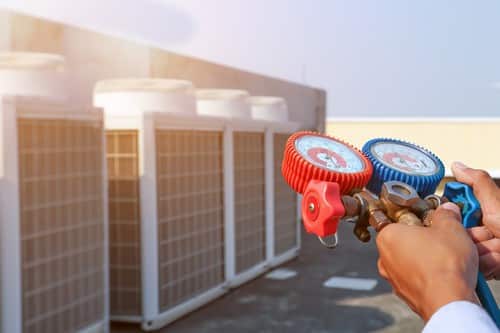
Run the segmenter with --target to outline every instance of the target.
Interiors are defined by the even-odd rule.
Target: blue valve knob
[[[460,206],[462,215],[462,223],[466,229],[479,225],[482,216],[480,204],[474,195],[471,187],[465,184],[457,182],[450,182],[445,185],[444,196],[450,201]],[[491,291],[482,273],[479,272],[477,281],[476,292],[481,303],[485,309],[496,323],[497,327],[500,327],[500,311]]]
[[[374,169],[372,177],[366,188],[378,196],[384,182],[391,181],[401,181],[415,188],[420,196],[424,197],[434,193],[437,187],[444,176],[444,166],[440,159],[431,152],[417,145],[396,139],[377,138],[366,142],[362,149],[363,153],[367,156],[372,163]]]

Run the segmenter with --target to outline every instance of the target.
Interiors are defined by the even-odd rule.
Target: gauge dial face
[[[387,166],[394,169],[408,174],[423,175],[431,175],[437,172],[438,167],[434,159],[430,157],[427,153],[413,146],[402,143],[390,142],[377,142],[371,148],[371,153],[381,162]]]
[[[298,138],[295,142],[295,147],[301,156],[310,163],[316,166],[330,171],[342,173],[355,173],[363,171],[365,168],[365,164],[358,154],[345,144],[332,139],[319,136],[305,135]]]

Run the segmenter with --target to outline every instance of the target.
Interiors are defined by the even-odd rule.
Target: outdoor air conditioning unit
[[[269,169],[268,176],[266,180],[266,191],[268,218],[268,259],[272,267],[276,266],[298,255],[300,247],[300,207],[296,193],[286,184],[281,172],[282,160],[286,142],[288,137],[299,128],[296,123],[289,122],[288,111],[286,102],[282,97],[262,96],[252,96],[249,100],[253,119],[266,121],[273,125],[268,126],[268,143],[266,147],[267,165]]]
[[[197,91],[199,114],[227,118],[225,129],[225,182],[226,252],[226,277],[231,287],[235,287],[257,276],[269,268],[296,256],[299,244],[296,202],[296,196],[284,183],[281,176],[282,141],[298,128],[297,124],[289,122],[286,105],[282,99],[265,97],[249,98],[248,93],[240,90],[228,90],[206,89]],[[289,208],[294,210],[284,212]],[[278,192],[274,194],[275,187]]]
[[[65,88],[64,59],[56,55],[25,53],[2,53],[0,57],[0,186],[1,260],[1,331],[7,333],[26,332],[103,332],[108,330],[107,297],[107,216],[103,121],[101,112],[73,106],[65,101]]]
[[[140,322],[145,330],[157,329],[219,296],[226,291],[225,259],[227,255],[225,217],[224,131],[225,125],[224,120],[200,117],[196,113],[196,101],[192,84],[186,81],[155,79],[124,79],[98,82],[95,89],[94,102],[105,110],[109,183],[111,296],[111,319],[117,321]]]
[[[248,103],[248,92],[240,90],[218,89],[205,89],[197,91],[197,112],[201,115],[226,118],[224,141],[225,148],[225,217],[227,226],[225,235],[227,243],[226,260],[226,277],[231,286],[236,286],[257,276],[266,269],[266,233],[264,139],[265,127],[261,124],[252,120],[250,107]]]
[[[108,174],[109,178],[111,320],[141,323],[144,330],[158,329],[226,292],[230,286],[236,286],[258,275],[277,262],[274,256],[274,215],[274,195],[268,191],[273,191],[275,177],[273,136],[279,133],[291,133],[298,127],[292,123],[253,119],[247,93],[239,90],[198,90],[195,95],[192,84],[186,81],[154,79],[124,79],[103,81],[95,86],[94,105],[104,108],[106,121]],[[297,243],[290,244],[285,241],[284,250],[296,249]],[[288,224],[296,226],[296,219]]]

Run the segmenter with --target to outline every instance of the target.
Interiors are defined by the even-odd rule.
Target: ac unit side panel
[[[284,150],[286,142],[289,136],[288,134],[274,134],[274,189],[275,193],[274,198],[274,213],[275,255],[277,256],[285,252],[298,246],[297,241],[297,200],[296,195],[292,189],[286,183],[282,175],[281,168]]]
[[[266,257],[265,218],[265,170],[264,133],[252,132],[234,132],[234,173],[235,195],[235,217],[236,257],[236,274],[241,273],[265,261]]]
[[[156,129],[157,162],[158,224],[160,311],[165,312],[200,295],[224,282],[224,268],[223,173],[223,133],[219,131],[193,130],[178,130]]]
[[[82,330],[103,320],[105,291],[103,277],[104,240],[103,235],[104,224],[103,209],[103,150],[102,121],[82,120],[18,118],[18,141],[21,230],[23,332],[64,332]]]
[[[142,311],[141,259],[140,196],[139,190],[138,153],[138,130],[106,130],[109,195],[108,199],[109,207],[110,287],[110,314],[115,317],[140,316]]]

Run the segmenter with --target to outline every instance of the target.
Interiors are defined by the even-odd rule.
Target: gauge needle
[[[398,152],[397,154],[396,152],[395,156],[399,158],[399,163],[406,165],[407,165],[406,159],[405,161]]]
[[[332,163],[333,164],[335,168],[339,168],[339,165],[335,162],[337,161],[333,159],[330,155],[326,155],[325,158],[327,161],[328,162]]]

